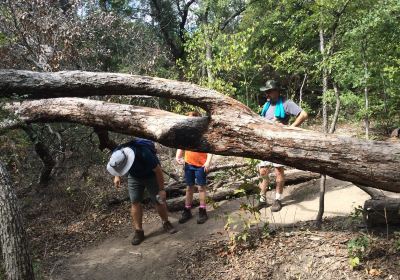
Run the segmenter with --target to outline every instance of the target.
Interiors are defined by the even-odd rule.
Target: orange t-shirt
[[[198,152],[186,151],[185,150],[185,154],[184,158],[186,163],[199,167],[203,166],[206,162],[207,158],[207,153]]]

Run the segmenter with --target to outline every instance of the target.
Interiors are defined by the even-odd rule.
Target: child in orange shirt
[[[210,154],[198,152],[186,151],[178,149],[176,155],[176,161],[180,164],[184,164],[185,180],[187,186],[185,202],[185,208],[182,213],[179,223],[184,223],[188,221],[192,216],[191,210],[193,198],[193,188],[196,183],[199,187],[199,197],[200,203],[199,212],[199,216],[197,220],[197,224],[203,224],[208,218],[206,210],[206,186],[207,182],[206,177],[206,173],[208,172],[212,157],[212,155]],[[197,117],[201,115],[197,112],[191,112],[187,115]]]

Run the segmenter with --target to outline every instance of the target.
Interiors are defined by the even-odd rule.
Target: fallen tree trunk
[[[236,163],[234,164],[228,164],[224,165],[214,166],[210,168],[209,173],[220,171],[224,170],[235,169],[246,167],[250,166],[249,165],[248,163]]]
[[[368,227],[380,226],[385,225],[393,225],[400,226],[400,198],[386,198],[388,197],[380,199],[372,199],[365,201],[364,206],[364,220]]]
[[[219,188],[217,191],[208,194],[208,198],[215,202],[228,199],[233,196],[236,190],[240,188],[241,184],[242,183],[238,183],[228,187]],[[182,210],[185,206],[185,197],[178,197],[176,198],[168,199],[167,202],[167,206],[169,211],[177,211]],[[193,194],[193,200],[192,205],[194,206],[198,206],[199,204],[199,195],[200,194],[197,193]]]
[[[244,186],[244,183],[255,183],[260,177],[254,177],[245,181],[234,182],[227,184],[229,186],[218,188],[213,191],[208,191],[208,196],[211,200],[216,202],[227,199],[231,197],[235,196],[236,191],[241,188],[245,187],[248,193],[257,193],[259,190],[257,184],[253,184],[252,188],[248,188],[248,185]],[[319,178],[320,174],[305,171],[297,170],[290,170],[286,172],[285,179],[287,185],[291,185],[300,183]],[[182,210],[185,206],[185,196],[181,197],[173,198],[167,200],[168,211],[175,211]],[[195,206],[199,205],[199,198],[196,192],[193,197],[193,205]],[[275,181],[271,181],[271,185],[275,186]],[[271,176],[272,178],[275,176]]]
[[[182,210],[184,206],[185,197],[184,197],[186,185],[184,181],[180,182],[174,182],[169,185],[165,187],[167,194],[167,205],[172,208],[169,208],[170,211]],[[213,189],[215,194],[210,197],[215,201],[219,201],[224,199],[224,197],[228,197],[228,198],[234,194],[234,191],[240,187],[244,181],[240,179],[240,182],[227,182],[221,181],[212,183],[207,186],[208,190]],[[293,169],[295,170],[289,170],[285,173],[286,185],[291,185],[300,183],[319,178],[320,174],[315,173],[306,171],[299,170]],[[129,200],[129,196],[119,199],[115,198],[110,200],[107,204],[110,206],[124,202]],[[198,205],[199,201],[198,198],[198,194],[194,193],[194,205]],[[246,182],[255,182],[260,178],[257,176],[246,180]],[[276,185],[275,184],[274,178],[276,174],[270,174],[271,182],[272,186]],[[180,197],[171,198],[169,197],[176,195],[174,194],[179,193]],[[254,184],[254,188],[258,191],[258,187]],[[223,187],[224,185],[228,185],[228,187]]]
[[[320,178],[320,174],[307,171],[300,170],[294,169],[289,170],[285,171],[285,179],[286,185],[295,184],[311,180]],[[164,188],[168,191],[179,189],[186,188],[186,184],[184,180],[180,181],[177,181],[170,184]],[[275,174],[270,172],[269,176],[272,181],[275,180]],[[257,175],[256,177],[253,177],[249,180],[255,180],[259,178]]]
[[[7,97],[27,95],[34,98],[43,98],[67,96],[82,96],[115,94],[160,96],[186,102],[204,108],[208,113],[208,117],[187,117],[155,109],[74,98],[39,100],[8,104],[4,107],[15,114],[17,118],[27,122],[40,122],[63,121],[74,122],[127,134],[132,134],[156,141],[166,146],[225,155],[233,155],[268,160],[301,169],[329,175],[335,178],[366,186],[400,193],[400,144],[361,140],[335,135],[327,135],[297,128],[276,126],[253,113],[250,109],[234,99],[222,95],[217,92],[186,83],[161,79],[121,74],[80,72],[39,73],[26,71],[2,70],[0,74],[0,92]],[[19,123],[6,120],[10,127]]]

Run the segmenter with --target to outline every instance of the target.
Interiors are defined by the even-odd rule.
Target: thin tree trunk
[[[324,36],[324,32],[322,28],[321,28],[319,32],[320,40],[320,50],[322,57],[323,62],[322,77],[322,86],[323,84],[322,91],[322,97],[323,95],[322,102],[322,117],[323,119],[322,130],[325,133],[329,132],[328,131],[328,120],[327,103],[326,98],[325,96],[328,89],[328,69],[326,68],[325,61],[325,55],[326,57],[325,51]]]
[[[319,227],[321,226],[324,212],[324,201],[326,189],[326,175],[321,175],[320,182],[319,202],[319,208],[318,213],[316,219],[316,223],[317,227]]]
[[[18,206],[17,199],[10,181],[9,176],[2,162],[0,162],[0,241],[2,250],[2,257],[4,261],[4,265],[7,279],[12,280],[29,280],[34,279],[34,276],[32,264],[29,253],[26,235],[22,222],[21,212]]]
[[[369,103],[368,88],[369,87],[365,86],[364,91],[365,102],[365,106],[366,114],[364,119],[365,129],[365,137],[368,141],[369,138],[370,124],[368,113],[369,109]]]
[[[323,61],[322,78],[322,86],[323,84],[322,93],[322,114],[323,120],[322,129],[324,133],[328,133],[328,121],[327,108],[326,93],[328,89],[328,70],[325,64],[325,55],[324,32],[321,26],[319,33],[320,37],[320,50],[322,57]],[[319,208],[318,213],[316,219],[316,223],[319,228],[322,224],[322,220],[324,212],[325,185],[326,181],[326,174],[321,174],[320,184],[319,203]]]
[[[208,87],[211,87],[212,84],[214,79],[213,77],[212,68],[212,59],[213,61],[212,54],[212,49],[210,32],[208,23],[209,5],[208,3],[207,6],[204,16],[203,21],[204,27],[204,31],[206,50],[206,68],[208,83]]]
[[[368,81],[369,75],[368,64],[366,58],[366,43],[365,41],[362,45],[362,51],[361,49],[364,67],[364,84],[365,82],[364,89],[365,109],[364,126],[365,124],[365,137],[368,141],[369,137],[370,131],[369,109],[369,94]]]
[[[305,73],[300,89],[299,94],[299,104],[301,107],[303,100],[303,90],[307,77],[307,73]]]
[[[390,128],[389,130],[390,124],[390,119],[386,116],[388,116],[388,110],[387,97],[386,86],[384,78],[381,72],[380,77],[381,75],[382,85],[383,92],[384,110],[385,119],[386,127],[386,131],[388,135],[390,132]]]
[[[334,115],[332,119],[331,125],[329,131],[330,134],[332,134],[334,133],[336,129],[336,125],[338,120],[340,108],[340,100],[339,91],[336,84],[337,83],[333,83],[334,93],[335,91],[336,103]]]

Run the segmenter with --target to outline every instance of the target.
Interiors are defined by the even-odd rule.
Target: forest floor
[[[132,231],[129,225],[128,204],[118,208],[119,216],[114,212],[104,218],[104,226],[109,229],[102,228],[102,223],[96,223],[100,226],[91,230],[100,233],[95,239],[77,246],[71,244],[71,250],[66,252],[65,247],[55,254],[54,262],[46,262],[47,272],[42,277],[52,279],[289,279],[400,279],[400,252],[395,250],[395,240],[391,234],[367,232],[365,228],[360,227],[360,217],[357,217],[355,209],[369,197],[356,187],[348,183],[329,178],[327,184],[325,219],[322,229],[317,230],[312,222],[306,222],[314,219],[318,209],[318,180],[287,187],[285,191],[284,208],[278,213],[272,213],[268,208],[261,211],[261,223],[252,228],[246,242],[232,241],[229,236],[240,233],[243,228],[243,222],[251,220],[251,214],[239,209],[241,205],[254,203],[252,197],[219,202],[208,210],[210,218],[204,225],[198,225],[195,218],[183,225],[178,224],[179,213],[171,213],[171,220],[180,232],[171,235],[162,232],[158,218],[152,209],[147,209],[144,227],[146,239],[140,246],[131,246]],[[370,244],[361,265],[355,270],[350,269],[347,245],[349,241],[360,236],[368,236]],[[70,228],[78,233],[88,231],[88,227],[81,224]],[[265,231],[259,230],[268,220],[268,236],[261,237]],[[232,220],[228,231],[225,227],[228,217]]]
[[[313,180],[300,184],[285,187],[284,208],[278,213],[271,213],[269,208],[262,210],[256,222],[250,226],[246,224],[255,220],[254,214],[244,208],[255,203],[253,196],[216,202],[208,206],[209,220],[203,225],[196,224],[197,209],[193,210],[194,218],[184,225],[178,223],[180,212],[170,213],[170,219],[179,231],[172,236],[162,232],[159,218],[152,207],[145,205],[144,218],[145,241],[139,246],[131,246],[132,231],[129,210],[129,202],[122,200],[127,194],[126,190],[116,191],[102,163],[84,170],[72,166],[64,169],[46,190],[35,193],[22,177],[16,177],[16,182],[30,242],[37,279],[233,279],[400,279],[400,233],[400,229],[392,227],[369,231],[363,226],[360,208],[369,197],[350,183],[328,178],[324,222],[321,229],[316,228],[313,221],[318,211],[319,180]],[[366,241],[366,245],[360,249],[360,264],[353,270],[350,265],[348,245],[356,240]],[[180,167],[166,164],[174,161],[174,149],[160,151],[163,167],[178,175]],[[341,126],[340,131],[353,136],[359,132]],[[243,159],[221,157],[221,164]],[[270,202],[274,192],[269,192]]]

